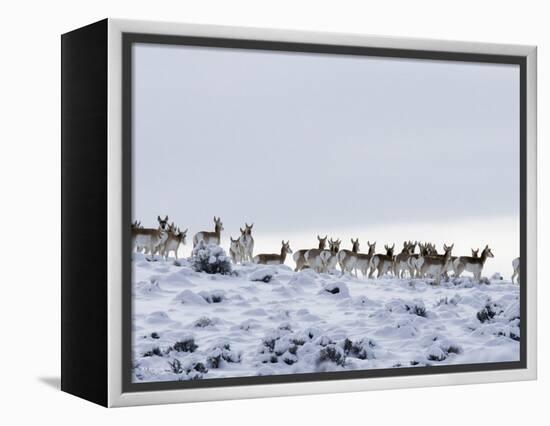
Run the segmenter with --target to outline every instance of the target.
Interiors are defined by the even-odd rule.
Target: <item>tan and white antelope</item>
[[[336,254],[339,250],[340,241],[338,240],[333,241],[332,238],[329,241],[329,249],[313,249],[307,250],[304,255],[304,259],[308,267],[309,267],[319,273],[327,273],[332,263],[337,264]]]
[[[409,263],[409,259],[414,252],[416,246],[416,242],[414,243],[411,241],[404,241],[402,251],[395,258],[393,267],[394,275],[398,278],[404,278],[406,271],[408,271],[411,277],[413,277],[413,270]]]
[[[167,238],[162,247],[161,255],[167,260],[170,253],[173,251],[175,259],[178,260],[178,250],[180,245],[186,245],[186,238],[188,229],[181,231],[178,226],[176,229],[173,225],[171,231],[167,232]]]
[[[257,264],[275,265],[284,264],[288,253],[293,253],[289,245],[289,240],[285,243],[283,239],[280,254],[259,254],[253,257],[253,262]]]
[[[517,283],[520,284],[520,257],[516,257],[512,262],[513,270],[513,274],[511,278],[512,283],[514,283],[514,278],[518,279],[517,280]]]
[[[372,258],[375,254],[375,250],[376,242],[371,244],[370,241],[367,241],[367,245],[369,246],[368,254],[362,253],[357,253],[355,266],[356,272],[357,277],[357,270],[361,271],[363,277],[366,277],[368,273],[370,267],[370,263]]]
[[[301,249],[296,251],[293,255],[293,259],[296,265],[295,271],[299,271],[307,267],[308,267],[307,263],[305,259],[305,253],[310,249]],[[326,243],[328,236],[322,238],[318,235],[317,237],[318,241],[318,250],[324,250],[326,246]]]
[[[390,247],[385,244],[386,254],[375,254],[372,258],[370,263],[370,267],[369,278],[372,278],[375,270],[379,271],[377,272],[377,278],[379,278],[387,272],[393,269],[394,256],[394,252],[395,244]]]
[[[332,241],[332,238],[329,242],[329,250],[325,250],[321,252],[320,256],[326,273],[335,270],[338,263],[338,254],[340,250],[341,241],[340,239]]]
[[[193,248],[195,248],[199,242],[199,241],[203,241],[207,244],[211,244],[220,245],[221,239],[221,233],[224,229],[223,224],[220,217],[216,218],[215,215],[213,219],[214,221],[215,227],[214,231],[202,231],[195,234],[193,238]]]
[[[252,262],[253,258],[254,240],[251,234],[252,229],[254,224],[249,225],[245,222],[245,229],[240,228],[241,234],[239,238],[239,242],[241,253],[241,262]]]
[[[242,260],[242,249],[240,243],[240,238],[234,239],[230,235],[230,244],[229,253],[232,260],[234,264],[240,263]]]
[[[343,249],[337,253],[337,259],[343,276],[347,272],[351,274],[353,270],[355,275],[357,278],[357,270],[356,268],[357,256],[359,252],[359,240],[358,238],[354,241],[351,237],[352,250]]]
[[[493,258],[494,256],[491,250],[487,244],[480,256],[478,258],[467,256],[462,256],[458,258],[455,262],[455,276],[458,277],[465,271],[472,273],[474,275],[474,279],[479,282],[481,278],[482,271],[487,258]]]
[[[132,244],[133,248],[144,249],[146,254],[150,254],[154,260],[155,251],[157,250],[159,246],[165,242],[167,237],[167,229],[168,215],[162,220],[159,215],[157,219],[159,224],[158,229],[148,228],[136,228],[132,227],[131,234],[132,232]]]
[[[440,284],[442,274],[443,274],[447,271],[447,267],[451,259],[451,255],[454,244],[450,246],[444,245],[445,255],[428,255],[422,257],[423,261],[421,267],[421,272],[422,276],[432,276],[435,280],[436,285]]]
[[[412,277],[417,277],[417,278],[421,277],[421,268],[423,261],[423,257],[429,255],[431,249],[428,247],[428,243],[418,243],[419,248],[420,252],[419,254],[414,253],[410,255],[408,260],[409,270],[411,271]]]

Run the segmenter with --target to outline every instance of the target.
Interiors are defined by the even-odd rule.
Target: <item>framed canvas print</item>
[[[105,406],[113,406],[535,379],[536,370],[536,47],[118,20],[107,19],[62,35],[62,389]]]

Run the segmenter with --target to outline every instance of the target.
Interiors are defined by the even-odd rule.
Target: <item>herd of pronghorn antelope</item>
[[[235,264],[247,262],[270,265],[284,264],[288,254],[293,254],[293,259],[296,265],[295,270],[312,269],[319,273],[327,273],[335,270],[338,265],[342,274],[349,273],[358,277],[358,270],[364,277],[373,278],[375,273],[377,278],[389,273],[398,278],[415,278],[432,277],[438,285],[442,277],[447,277],[450,272],[457,278],[465,271],[472,273],[476,281],[480,281],[485,262],[494,256],[487,244],[479,254],[479,249],[471,249],[471,256],[452,256],[453,245],[443,245],[443,253],[438,253],[435,244],[428,242],[404,241],[402,249],[399,253],[395,254],[395,244],[384,246],[386,253],[376,253],[376,242],[367,241],[368,253],[361,253],[359,239],[351,239],[351,250],[341,248],[341,240],[317,236],[318,248],[302,249],[293,252],[290,247],[290,242],[282,240],[280,253],[260,254],[253,255],[254,241],[252,234],[253,224],[249,225],[245,223],[244,228],[240,228],[240,235],[237,239],[230,238],[229,254]],[[177,261],[179,245],[185,245],[188,229],[181,231],[173,222],[169,224],[168,215],[164,219],[158,216],[158,228],[144,228],[139,221],[132,222],[131,229],[133,250],[150,255],[153,261],[157,254],[166,260],[172,251]],[[193,248],[201,242],[221,245],[221,233],[224,229],[221,218],[214,216],[214,231],[198,231],[193,237]],[[520,267],[520,257],[512,260],[513,274],[510,280],[516,279],[519,285]]]

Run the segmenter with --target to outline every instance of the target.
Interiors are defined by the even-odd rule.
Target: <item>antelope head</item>
[[[493,258],[494,256],[494,255],[488,245],[487,244],[482,253],[482,258],[485,255],[487,257]]]
[[[367,244],[369,248],[368,254],[371,255],[373,255],[375,253],[376,241],[371,244],[370,241],[367,241]]]
[[[319,248],[320,250],[324,250],[325,249],[328,236],[327,235],[323,238],[321,238],[318,234],[317,238],[319,242]]]
[[[251,231],[254,225],[254,223],[253,223],[250,225],[249,226],[246,222],[245,225],[245,234],[250,235],[251,235]],[[242,230],[241,231],[242,233]]]
[[[183,245],[186,245],[186,240],[188,229],[187,227],[184,231],[181,231],[178,226],[176,236]]]
[[[163,219],[159,216],[157,218],[159,224],[159,228],[163,230],[166,230],[168,221],[168,216],[164,216],[166,217]]]
[[[391,246],[393,247],[389,247],[387,244],[385,245],[386,253],[387,256],[393,257],[395,245],[395,243]]]
[[[221,218],[216,218],[214,215],[213,221],[214,219],[215,227],[215,231],[218,232],[222,231],[224,230],[223,225],[222,221],[221,223]]]
[[[285,244],[284,240],[282,240],[282,244],[281,253],[292,253],[292,251],[289,244],[289,242],[288,240]]]
[[[358,253],[359,251],[359,241],[358,237],[354,242],[353,238],[351,238],[352,247],[352,251],[355,253]]]
[[[338,252],[340,248],[341,240],[334,240],[333,242],[332,237],[329,241],[330,250],[332,253],[336,253]]]
[[[479,248],[475,250],[473,248],[471,249],[472,257],[477,258],[479,257]]]

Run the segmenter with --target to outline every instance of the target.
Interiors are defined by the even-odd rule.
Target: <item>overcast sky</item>
[[[212,216],[222,216],[226,230],[234,236],[245,221],[256,223],[255,232],[284,237],[298,233],[325,233],[325,229],[368,229],[406,223],[462,221],[470,219],[480,222],[505,218],[519,227],[519,70],[518,66],[366,57],[137,44],[134,49],[134,217],[152,227],[158,214],[166,214],[192,232],[212,228]],[[517,246],[517,229],[501,230],[510,233],[510,244]]]

